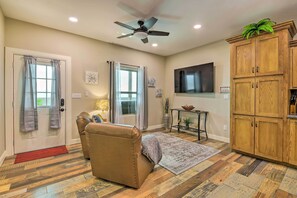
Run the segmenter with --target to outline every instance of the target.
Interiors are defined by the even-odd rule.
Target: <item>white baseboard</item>
[[[7,154],[6,149],[0,157],[0,167],[2,165],[4,161],[7,156]]]
[[[75,138],[77,139],[71,139],[69,143],[69,145],[74,144],[81,143],[80,138]]]
[[[164,125],[162,124],[160,124],[158,125],[147,126],[149,127],[145,130],[151,130],[158,129],[164,127]]]
[[[221,141],[226,143],[230,143],[230,138],[219,136],[212,134],[208,134],[208,137],[215,140]]]
[[[215,140],[221,141],[226,143],[230,143],[230,138],[219,136],[213,134],[209,134],[208,132],[208,137]],[[197,133],[191,132],[184,130],[180,129],[180,131],[195,135],[197,136]],[[205,137],[205,133],[203,133],[202,132],[201,137]]]

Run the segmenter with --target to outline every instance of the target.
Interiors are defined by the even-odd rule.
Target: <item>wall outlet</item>
[[[223,125],[223,130],[226,131],[227,131],[227,125]]]

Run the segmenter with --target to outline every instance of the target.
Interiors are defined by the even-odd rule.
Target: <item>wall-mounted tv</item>
[[[176,69],[174,70],[175,92],[176,93],[213,93],[214,91],[214,63],[212,62],[210,63],[202,64],[184,68]]]

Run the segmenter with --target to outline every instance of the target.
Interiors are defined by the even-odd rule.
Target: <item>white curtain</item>
[[[60,129],[61,127],[61,116],[60,105],[61,95],[61,91],[60,86],[61,88],[60,81],[60,61],[58,60],[52,60],[51,62],[52,68],[53,66],[52,73],[53,81],[52,79],[51,101],[51,105],[49,109],[50,126],[48,126],[52,129]]]
[[[121,81],[120,74],[120,67],[121,69],[120,63],[111,61],[109,62],[110,70],[110,82],[109,101],[110,105],[109,106],[110,109],[109,110],[110,122],[115,123],[123,123],[122,112],[121,98],[120,91],[120,85]]]
[[[24,70],[23,89],[23,94],[21,106],[20,123],[20,128],[22,132],[28,132],[36,130],[38,130],[38,123],[37,102],[37,97],[36,70],[36,59],[30,56],[24,56],[25,64]]]
[[[138,128],[141,130],[143,130],[147,128],[148,126],[148,111],[147,92],[147,74],[146,67],[139,67],[138,69],[137,92],[137,96],[136,123],[137,128]]]

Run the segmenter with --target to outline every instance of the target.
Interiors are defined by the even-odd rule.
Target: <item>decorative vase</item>
[[[170,117],[168,113],[165,113],[163,117],[163,121],[164,127],[167,131],[170,127]]]

